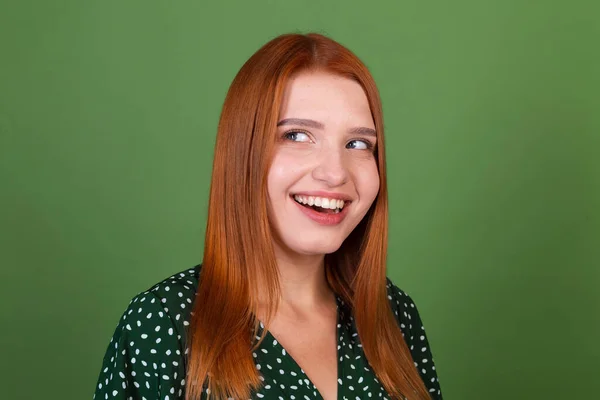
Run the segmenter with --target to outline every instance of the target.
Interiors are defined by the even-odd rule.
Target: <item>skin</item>
[[[334,294],[326,283],[324,271],[324,256],[337,250],[366,214],[376,198],[379,188],[379,178],[376,160],[373,149],[376,144],[375,128],[367,98],[361,86],[353,80],[324,72],[304,72],[293,77],[287,84],[280,113],[275,154],[268,176],[268,189],[275,239],[274,245],[283,296],[269,327],[270,331],[304,370],[326,400],[337,399],[337,375],[336,306]],[[290,196],[310,191],[322,191],[343,196],[351,200],[344,220],[336,225],[322,225],[307,217]],[[308,119],[320,123],[318,127],[290,119]]]

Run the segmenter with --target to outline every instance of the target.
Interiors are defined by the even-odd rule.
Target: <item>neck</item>
[[[336,315],[336,301],[335,296],[326,279],[325,272],[324,255],[300,255],[282,251],[279,247],[275,246],[275,256],[279,275],[280,299],[269,299],[259,294],[259,299],[255,312],[258,319],[265,322],[268,327],[274,319],[296,321],[313,317],[317,315]],[[259,293],[266,294],[266,288],[259,282]],[[275,300],[275,305],[268,300]]]
[[[291,255],[276,247],[275,252],[280,278],[281,297],[280,304],[284,306],[287,305],[304,309],[318,307],[330,302],[333,296],[332,292],[326,280],[324,262],[324,255],[301,255],[295,254]]]
[[[269,316],[269,310],[273,310],[278,315],[292,315],[295,320],[302,315],[314,315],[315,313],[330,312],[335,309],[336,302],[334,294],[326,280],[324,262],[324,255],[305,255],[293,254],[283,251],[281,247],[275,245],[274,249],[279,274],[280,298],[275,300],[276,305],[267,303],[268,299],[264,297],[259,298],[256,312],[259,319],[263,321],[268,321],[276,315]],[[259,282],[259,293],[266,293],[266,288]],[[275,306],[275,311],[270,307]]]
[[[281,302],[293,305],[309,306],[322,303],[327,298],[331,291],[326,281],[323,258],[315,260],[303,260],[306,262],[297,262],[290,263],[285,260],[278,260],[278,265],[280,276],[281,294],[282,292]]]

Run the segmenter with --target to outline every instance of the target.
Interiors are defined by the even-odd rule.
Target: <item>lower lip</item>
[[[291,200],[297,205],[304,214],[314,221],[322,225],[335,225],[340,223],[345,217],[347,213],[347,209],[350,205],[348,201],[339,213],[322,213],[318,212],[311,208],[305,207],[297,202],[292,198]]]

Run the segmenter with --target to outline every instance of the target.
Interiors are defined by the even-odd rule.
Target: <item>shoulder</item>
[[[132,297],[121,317],[115,333],[121,337],[121,331],[128,337],[147,339],[141,343],[149,343],[153,340],[159,343],[165,332],[182,343],[185,341],[186,328],[189,324],[193,302],[197,286],[197,268],[192,268],[177,273],[164,279]]]
[[[153,296],[160,299],[161,303],[167,306],[174,307],[178,305],[181,309],[186,308],[180,303],[185,303],[190,304],[194,297],[198,286],[198,276],[200,267],[199,265],[172,275],[153,285],[145,291],[140,293],[137,297],[147,295]]]
[[[185,334],[191,312],[191,307],[197,287],[197,268],[192,268],[173,275],[155,284],[147,290],[139,293],[132,298],[123,314],[106,350],[96,388],[95,398],[112,398],[116,400],[127,400],[133,389],[143,398],[166,398],[175,393],[182,394],[184,390],[185,360],[186,349]]]
[[[421,349],[423,345],[426,345],[427,340],[425,332],[425,328],[420,314],[413,298],[407,293],[394,284],[388,277],[387,280],[387,292],[390,305],[403,334],[405,341],[409,347],[414,356],[417,351]]]
[[[413,299],[403,290],[399,288],[387,277],[387,292],[391,307],[401,329],[404,340],[409,348],[414,364],[422,378],[428,390],[434,399],[442,399],[442,395],[435,365],[430,345],[421,316]]]
[[[401,289],[392,282],[390,278],[386,278],[387,282],[386,286],[387,288],[387,295],[393,311],[397,318],[402,324],[403,332],[406,324],[413,325],[409,322],[416,316],[418,316],[418,311],[414,301],[408,293]]]
[[[179,332],[183,332],[185,326],[189,326],[189,319],[198,284],[199,265],[194,267],[184,270],[174,274],[154,284],[149,288],[133,297],[124,316],[132,314],[141,314],[146,315],[147,319],[160,318],[168,318],[172,324],[176,326]]]

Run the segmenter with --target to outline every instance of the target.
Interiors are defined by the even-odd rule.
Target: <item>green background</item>
[[[415,298],[428,331],[446,399],[579,399],[600,397],[600,242],[600,46],[599,9],[590,3],[510,0],[405,1],[129,1],[0,1],[0,203],[1,399],[91,399],[104,352],[120,316],[132,296],[169,275],[197,264],[201,260],[213,147],[219,113],[228,86],[243,62],[266,41],[281,33],[315,31],[327,34],[356,52],[370,67],[382,94],[386,124],[391,213],[389,276]]]

